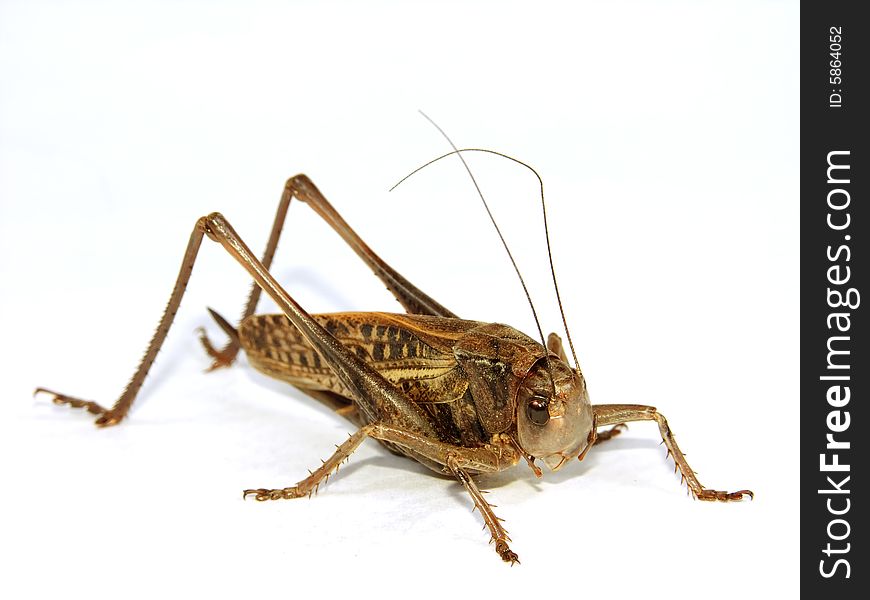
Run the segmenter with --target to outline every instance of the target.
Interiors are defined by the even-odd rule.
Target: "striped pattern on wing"
[[[453,354],[454,342],[481,323],[461,319],[416,315],[363,312],[312,315],[324,328],[418,404],[454,402],[465,394],[467,382]],[[263,373],[301,388],[311,390],[325,390],[350,399],[351,394],[333,373],[319,355],[285,316],[278,314],[249,316],[239,327],[239,338],[252,366]]]

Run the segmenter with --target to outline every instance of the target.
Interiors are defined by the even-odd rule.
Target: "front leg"
[[[668,454],[672,456],[678,469],[693,495],[700,500],[713,501],[732,501],[741,500],[746,496],[753,499],[754,495],[751,490],[742,490],[735,492],[719,491],[706,488],[699,482],[695,473],[688,464],[674,437],[664,416],[651,406],[621,404],[593,405],[593,409],[596,427],[617,424],[633,421],[653,420],[657,422],[664,443],[668,450]]]

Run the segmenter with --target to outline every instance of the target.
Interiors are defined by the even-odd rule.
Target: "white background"
[[[0,312],[2,320],[0,419],[0,594],[4,597],[181,597],[486,597],[795,597],[798,573],[798,149],[798,7],[796,2],[413,3],[156,3],[3,1],[0,5]],[[523,565],[510,568],[497,559],[462,487],[368,442],[315,500],[260,504],[240,499],[242,488],[291,485],[345,437],[351,425],[294,390],[261,377],[246,364],[211,375],[192,331],[203,324],[217,337],[204,309],[209,305],[230,317],[239,313],[248,285],[239,268],[207,241],[173,331],[128,422],[98,431],[89,417],[29,396],[37,384],[110,404],[127,381],[163,308],[193,223],[201,214],[220,209],[254,248],[261,249],[285,178],[307,172],[362,237],[407,277],[462,317],[506,322],[533,335],[535,326],[511,268],[458,161],[441,161],[389,194],[392,183],[449,147],[416,110],[424,109],[463,146],[492,147],[535,165],[545,180],[555,260],[569,322],[594,403],[651,403],[663,410],[702,482],[718,489],[753,488],[757,500],[729,505],[687,499],[650,423],[632,424],[628,433],[538,482],[525,466],[481,481],[506,522]],[[381,285],[306,206],[295,204],[274,267],[290,292],[311,311],[400,309]],[[532,288],[545,332],[559,327],[546,264],[535,178],[507,161],[471,155],[471,162]]]

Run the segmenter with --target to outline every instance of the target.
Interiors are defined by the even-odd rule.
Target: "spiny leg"
[[[275,252],[291,198],[295,196],[308,203],[331,225],[339,232],[384,282],[408,311],[445,316],[454,315],[411,284],[374,254],[328,203],[306,176],[299,175],[287,181],[261,264],[267,271]],[[205,230],[205,217],[197,222],[191,235],[172,293],[156,330],[141,361],[125,389],[111,408],[106,408],[95,402],[84,400],[40,387],[35,390],[35,394],[44,393],[51,395],[54,403],[84,409],[97,416],[96,425],[109,426],[119,423],[128,413],[165,339],[183,297]],[[220,350],[215,349],[203,334],[201,341],[214,361],[212,368],[231,364],[239,350],[238,340],[232,336],[228,345]],[[254,284],[242,318],[246,318],[254,312],[261,293],[261,286]]]
[[[417,288],[374,253],[344,220],[307,176],[300,174],[287,180],[279,203],[268,242],[261,261],[266,270],[270,268],[285,222],[290,203],[294,197],[307,204],[333,228],[381,280],[408,313],[448,317],[456,316]],[[211,369],[229,366],[233,363],[240,349],[238,339],[231,335],[228,343],[220,350],[216,349],[205,334],[201,331],[200,340],[207,352],[214,360]],[[261,292],[260,286],[254,283],[240,321],[254,314]]]
[[[494,472],[511,466],[519,460],[519,455],[508,445],[494,445],[477,448],[466,448],[438,441],[407,430],[382,424],[370,424],[363,427],[336,448],[335,453],[305,479],[291,487],[279,489],[250,489],[244,491],[244,496],[253,495],[258,501],[290,499],[313,495],[328,478],[359,446],[366,436],[401,446],[421,459],[429,461],[430,465],[442,465],[460,481],[472,497],[476,508],[480,511],[491,534],[491,543],[495,542],[497,552],[505,562],[519,562],[518,557],[508,546],[510,539],[499,518],[495,516],[492,505],[487,502],[469,474],[468,469],[480,472]]]
[[[327,483],[330,475],[336,472],[344,461],[348,460],[350,456],[368,436],[369,430],[364,427],[353,434],[342,444],[336,446],[336,451],[314,471],[309,471],[309,476],[293,486],[280,489],[268,489],[264,488],[243,490],[243,498],[253,494],[256,500],[260,501],[297,498],[307,496],[317,492],[321,483]]]
[[[306,203],[336,231],[384,284],[408,313],[446,317],[456,317],[456,315],[412,284],[377,255],[369,247],[344,220],[306,175],[298,175],[289,181],[295,197]]]
[[[322,462],[322,466],[310,473],[309,477],[290,487],[277,489],[258,488],[245,490],[244,496],[255,495],[257,500],[268,500],[291,499],[309,495],[336,470],[359,446],[367,436],[393,445],[400,446],[422,463],[441,473],[453,473],[449,465],[451,460],[457,461],[465,469],[471,469],[478,472],[496,472],[514,465],[519,461],[519,454],[509,446],[494,444],[472,448],[453,445],[407,429],[378,423],[372,423],[362,427],[348,438],[343,444],[336,446],[336,450],[330,458]]]
[[[620,404],[610,405],[593,405],[594,416],[596,426],[602,426],[635,421],[643,421],[652,420],[657,422],[664,443],[675,462],[675,469],[679,470],[683,479],[687,484],[692,494],[700,500],[713,501],[732,501],[741,500],[746,496],[753,498],[754,494],[749,490],[742,490],[735,492],[719,491],[706,488],[701,484],[680,450],[664,416],[651,406]]]
[[[391,437],[397,438],[413,445],[416,440],[416,435],[408,432],[399,432],[395,429],[375,424],[370,424],[362,427],[348,438],[344,443],[336,446],[335,452],[314,471],[309,471],[309,476],[293,486],[277,489],[260,488],[243,490],[243,498],[252,495],[259,501],[290,499],[310,496],[317,491],[321,483],[325,484],[333,473],[337,472],[341,464],[349,459],[351,455],[367,437],[385,440]]]
[[[187,286],[205,230],[200,219],[192,231],[172,293],[159,323],[142,359],[128,384],[112,407],[108,409],[95,402],[83,400],[43,388],[37,388],[34,394],[45,393],[53,396],[52,400],[55,404],[66,405],[76,408],[83,408],[99,417],[94,422],[101,427],[114,425],[120,422],[128,413],[164,341],[175,316]]]
[[[491,534],[490,543],[495,542],[495,549],[504,562],[519,563],[518,555],[511,550],[508,544],[511,540],[502,524],[502,520],[493,513],[493,505],[488,503],[468,472],[462,468],[460,460],[455,456],[450,456],[447,465],[456,478],[460,481],[471,496],[475,505],[483,517],[486,526]]]
[[[98,416],[96,423],[99,427],[118,424],[128,413],[168,333],[186,289],[204,234],[222,244],[248,271],[261,286],[265,286],[282,309],[319,352],[324,355],[348,387],[358,391],[357,397],[370,399],[377,397],[387,413],[403,416],[406,424],[422,431],[431,432],[431,426],[418,408],[352,352],[342,345],[304,311],[280,286],[218,212],[197,220],[190,237],[173,290],[162,317],[141,361],[127,386],[111,408],[106,408],[95,402],[84,400],[38,387],[35,392],[52,394],[54,403],[85,409]],[[371,400],[368,405],[368,418],[374,421],[378,415]],[[353,363],[353,368],[347,368],[349,363]]]

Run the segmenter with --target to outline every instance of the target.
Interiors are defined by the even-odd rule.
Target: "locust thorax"
[[[552,471],[556,471],[570,459],[580,456],[590,441],[593,428],[593,413],[583,377],[579,370],[574,371],[560,359],[551,356],[549,361],[541,360],[535,364],[521,383],[517,398],[517,431],[519,444],[526,453],[545,462]]]

